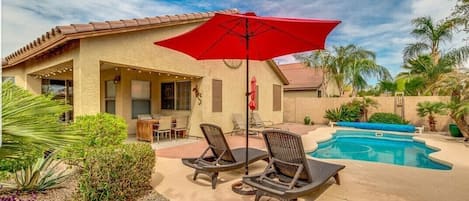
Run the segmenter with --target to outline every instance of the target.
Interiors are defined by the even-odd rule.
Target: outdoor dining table
[[[153,143],[154,138],[153,134],[153,130],[158,129],[159,123],[159,119],[139,119],[141,120],[137,120],[137,124],[136,135],[137,140],[143,141],[147,141]],[[172,128],[176,126],[176,118],[175,120],[173,117],[171,126]]]

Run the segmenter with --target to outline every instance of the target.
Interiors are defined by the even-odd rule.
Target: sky
[[[337,46],[352,44],[375,52],[377,56],[377,63],[388,68],[392,75],[396,75],[401,70],[402,60],[402,51],[406,45],[418,41],[409,33],[412,28],[411,20],[417,17],[430,16],[435,20],[441,20],[448,16],[455,4],[455,0],[385,0],[381,1],[371,0],[225,0],[221,1],[173,0],[66,0],[2,0],[1,25],[1,52],[2,58],[17,50],[56,26],[100,21],[137,18],[153,16],[222,10],[236,8],[242,12],[253,11],[258,15],[263,16],[334,19],[343,21],[329,36],[326,42],[326,48]],[[468,35],[462,32],[454,35],[452,42],[443,44],[443,49],[450,49],[469,44],[462,39]],[[279,64],[296,62],[291,54],[273,59]]]

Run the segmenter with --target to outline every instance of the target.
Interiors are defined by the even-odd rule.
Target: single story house
[[[128,133],[135,133],[137,118],[139,114],[185,115],[189,116],[189,135],[203,136],[198,126],[202,122],[214,123],[221,126],[224,131],[229,131],[233,128],[232,113],[245,114],[245,75],[246,71],[245,63],[238,68],[230,68],[221,60],[207,60],[199,61],[179,52],[155,45],[153,42],[176,36],[194,28],[212,17],[215,12],[205,12],[100,22],[91,22],[87,24],[73,24],[65,26],[57,26],[22,48],[2,59],[2,80],[12,80],[18,85],[36,94],[52,93],[58,98],[73,106],[73,111],[63,116],[63,120],[73,120],[76,116],[106,112],[115,114],[124,118],[128,125]],[[270,61],[251,61],[250,76],[256,76],[258,88],[258,113],[267,120],[279,123],[283,121],[283,86],[289,82],[275,63]],[[225,13],[240,13],[235,9],[219,11]]]
[[[284,94],[285,98],[310,97],[320,97],[324,96],[323,88],[324,80],[324,74],[320,68],[314,68],[308,67],[303,63],[291,63],[287,64],[278,65],[283,74],[286,76],[289,83],[288,85],[284,86]],[[332,80],[330,80],[327,89],[329,96],[333,96],[335,94],[339,94],[337,87]]]

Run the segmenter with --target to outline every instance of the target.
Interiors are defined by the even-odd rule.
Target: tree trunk
[[[436,123],[435,118],[431,115],[430,114],[428,118],[430,130],[431,131],[435,132],[436,130]]]
[[[469,126],[467,122],[465,120],[464,116],[462,116],[459,118],[458,118],[453,114],[450,115],[455,122],[458,128],[459,128],[465,139],[466,140],[468,140],[469,138]]]

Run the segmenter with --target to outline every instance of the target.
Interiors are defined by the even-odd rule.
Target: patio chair
[[[178,132],[186,132],[187,130],[188,121],[188,117],[186,116],[181,116],[176,118],[175,127],[171,128],[172,131],[174,131],[175,137],[176,140]],[[184,138],[184,135],[183,136]]]
[[[234,133],[245,132],[246,128],[246,125],[245,120],[241,114],[237,113],[233,113],[232,115],[233,129],[231,133],[232,134]],[[253,130],[251,129],[249,133],[251,135],[257,135],[258,132],[263,131],[257,129]]]
[[[342,165],[333,164],[306,158],[301,138],[299,135],[287,131],[279,130],[266,130],[262,132],[268,150],[270,163],[261,174],[243,176],[243,182],[257,189],[255,201],[257,201],[263,196],[267,196],[274,197],[281,200],[295,200],[299,197],[312,192],[326,182],[333,176],[337,184],[340,184],[338,172],[346,167]]]
[[[277,129],[279,128],[272,125],[274,125],[273,121],[263,121],[260,116],[257,112],[252,112],[251,115],[252,115],[251,122],[251,127],[258,128],[272,128]]]
[[[159,143],[159,139],[161,134],[168,135],[170,135],[169,136],[171,140],[171,125],[172,121],[171,116],[161,116],[159,120],[158,121],[157,128],[155,131],[154,129],[154,133],[157,137],[157,143]]]
[[[217,179],[219,172],[228,171],[240,168],[244,166],[246,160],[250,163],[260,160],[267,160],[268,157],[267,152],[254,148],[248,148],[248,158],[246,158],[246,148],[240,148],[230,149],[230,148],[220,127],[210,124],[201,124],[200,127],[209,146],[204,151],[198,158],[183,158],[182,161],[184,165],[195,169],[193,180],[197,179],[198,174],[202,173],[208,175],[211,179],[212,190],[216,188]],[[207,154],[210,149],[213,155],[213,156],[207,155]]]

